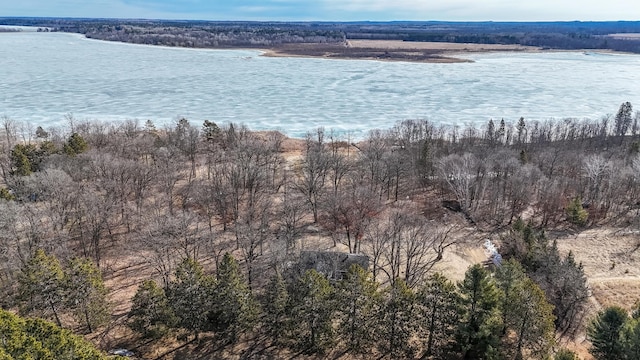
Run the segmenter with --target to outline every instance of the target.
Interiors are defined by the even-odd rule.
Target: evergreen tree
[[[563,348],[556,353],[554,357],[554,360],[578,360],[578,358],[576,354],[572,351]]]
[[[41,170],[41,164],[46,157],[56,152],[55,145],[50,141],[42,141],[39,146],[32,144],[19,144],[15,145],[10,154],[11,170],[11,174],[19,176],[27,176],[34,172]]]
[[[425,356],[437,358],[446,358],[454,343],[454,335],[460,311],[460,297],[454,284],[443,275],[436,273],[430,277],[421,289],[418,295],[418,302],[421,308],[420,320],[422,329],[426,336],[422,336],[425,340]]]
[[[505,336],[507,331],[509,319],[517,316],[513,313],[518,310],[512,302],[517,296],[514,292],[517,292],[527,277],[521,264],[516,260],[512,258],[504,262],[496,271],[496,284],[503,294],[500,306],[500,310],[502,314],[502,319],[503,325],[502,336]]]
[[[634,319],[640,319],[640,299],[638,302],[637,300],[631,310],[631,317]]]
[[[288,306],[289,296],[286,284],[280,272],[276,270],[267,286],[262,307],[263,311],[263,328],[267,335],[271,337],[277,345],[280,341],[287,330],[288,312]]]
[[[210,311],[214,306],[213,301],[215,285],[215,278],[204,274],[202,267],[198,262],[190,258],[185,258],[175,270],[175,279],[170,283],[168,295],[170,305],[174,313],[178,318],[178,325],[193,333],[196,339],[198,339],[200,332],[209,330]]]
[[[506,125],[504,119],[501,119],[499,127],[496,133],[496,136],[499,142],[502,144],[505,140],[504,138],[506,133]]]
[[[543,358],[547,356],[554,341],[554,323],[553,306],[547,302],[544,293],[537,284],[527,277],[521,265],[514,259],[510,259],[499,268],[496,273],[497,284],[503,294],[501,307],[503,327],[502,335],[504,343],[503,352],[507,354],[509,358],[522,359],[525,348],[531,356]],[[507,329],[511,330],[508,334]]]
[[[63,270],[57,258],[53,255],[49,256],[41,249],[38,249],[23,267],[18,279],[19,287],[19,298],[22,302],[21,307],[21,313],[34,314],[38,316],[47,317],[52,315],[55,320],[57,325],[61,327],[60,314],[60,310],[63,306],[65,291],[65,278]]]
[[[615,117],[614,128],[614,132],[616,136],[622,136],[626,135],[628,131],[631,126],[633,119],[632,115],[633,113],[633,108],[631,102],[625,102],[620,105],[618,112]]]
[[[82,136],[77,133],[73,133],[65,143],[63,146],[64,153],[70,156],[74,156],[80,154],[84,152],[88,149],[88,144]]]
[[[202,135],[206,141],[211,142],[220,142],[222,139],[222,132],[216,123],[208,120],[205,120],[203,124]]]
[[[359,353],[363,353],[371,350],[376,340],[374,332],[370,330],[377,327],[377,319],[379,315],[381,298],[380,294],[378,290],[379,284],[373,279],[372,274],[356,264],[352,264],[344,278],[338,283],[337,290],[337,304],[339,324],[338,331],[340,338],[344,339],[347,348],[350,352]]]
[[[334,291],[328,280],[321,274],[312,269],[306,271],[303,275],[295,284],[290,292],[291,300],[291,318],[292,340],[302,349],[309,353],[324,353],[334,342],[334,330],[332,324],[335,312],[334,299]]]
[[[586,225],[589,214],[582,206],[582,201],[580,197],[575,197],[567,206],[566,210],[569,221],[575,225],[582,226]]]
[[[159,339],[168,333],[169,329],[175,326],[177,320],[170,306],[169,301],[163,289],[153,280],[145,280],[138,288],[132,300],[132,306],[128,316],[130,320],[128,324],[131,329],[141,334],[146,338]]]
[[[524,352],[526,351],[530,358],[546,359],[554,342],[555,329],[554,324],[554,317],[552,313],[553,307],[546,301],[544,292],[530,278],[526,278],[520,281],[509,295],[510,299],[508,303],[509,315],[506,319],[508,327],[512,330],[514,336],[511,336],[514,358],[518,360],[524,359]]]
[[[636,318],[632,318],[627,321],[621,332],[622,350],[622,359],[631,360],[640,359],[640,319]]]
[[[2,187],[1,189],[0,187],[0,199],[8,201],[13,201],[15,200],[15,196],[6,188]]]
[[[381,350],[388,354],[393,358],[412,358],[415,352],[415,345],[411,342],[416,333],[417,323],[417,318],[416,297],[414,293],[402,279],[396,279],[389,288],[385,289],[385,302],[382,311],[381,321],[379,325],[379,334],[378,338],[382,340],[380,343]]]
[[[522,143],[525,142],[526,138],[526,126],[525,122],[524,117],[520,117],[518,121],[517,128],[517,137],[518,143]]]
[[[10,155],[11,165],[11,174],[19,176],[26,176],[30,175],[33,171],[31,162],[28,155],[28,150],[26,146],[18,144],[12,150]]]
[[[617,360],[621,358],[623,347],[621,332],[625,324],[629,318],[627,312],[622,308],[615,306],[611,306],[600,312],[590,323],[587,329],[588,338],[592,344],[590,352],[597,360]]]
[[[240,271],[237,261],[227,252],[223,257],[217,271],[217,284],[215,291],[213,311],[210,319],[213,323],[214,330],[222,331],[224,337],[231,341],[235,341],[241,332],[251,329],[258,313],[258,307],[248,286]]]
[[[42,126],[38,126],[35,131],[36,138],[41,139],[45,139],[49,137],[49,133],[42,128]]]
[[[468,360],[496,359],[502,327],[502,323],[499,308],[501,294],[487,270],[477,263],[468,269],[463,280],[459,285],[459,290],[461,294],[463,313],[457,331],[457,344],[464,360]]]
[[[104,355],[88,342],[81,337],[74,335],[68,330],[62,329],[47,321],[40,319],[23,319],[8,312],[0,309],[0,360],[25,359],[55,360],[62,359],[87,360],[106,360],[108,356]],[[120,359],[120,357],[108,357],[112,359]]]
[[[490,119],[487,126],[487,131],[486,135],[487,139],[488,140],[490,145],[494,145],[494,144],[496,140],[496,131],[494,121]]]
[[[108,321],[110,314],[110,306],[107,300],[107,292],[100,271],[91,260],[84,258],[75,258],[70,262],[66,277],[68,291],[67,292],[67,302],[74,311],[77,321],[85,325],[89,333],[93,332],[96,326],[102,325]]]
[[[144,126],[145,131],[149,133],[154,133],[157,131],[155,125],[152,121],[153,120],[147,119]]]
[[[577,264],[571,251],[563,260],[558,251],[556,241],[544,252],[545,256],[540,258],[537,262],[539,266],[536,272],[531,275],[532,279],[542,288],[546,295],[547,299],[554,307],[553,313],[556,317],[555,324],[558,331],[567,334],[573,333],[579,329],[581,324],[582,315],[585,310],[589,295],[589,291],[585,274],[581,264]]]

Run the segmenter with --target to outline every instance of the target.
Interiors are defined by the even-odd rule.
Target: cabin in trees
[[[368,256],[361,254],[353,254],[340,252],[320,251],[303,251],[300,255],[299,267],[302,272],[313,269],[327,277],[330,280],[341,280],[343,276],[349,269],[351,265],[356,264],[367,270],[369,265],[369,260]]]

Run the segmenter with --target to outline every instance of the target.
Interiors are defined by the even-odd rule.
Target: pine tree
[[[149,133],[154,133],[157,131],[155,126],[153,122],[149,119],[147,120],[146,121],[144,127],[145,131]]]
[[[66,301],[74,311],[77,321],[85,325],[89,333],[93,332],[96,326],[102,325],[108,321],[110,314],[110,305],[107,300],[107,292],[100,271],[91,260],[84,258],[76,258],[71,261],[66,275],[67,289]]]
[[[381,350],[389,355],[393,358],[410,358],[414,355],[416,348],[411,341],[415,336],[417,332],[417,314],[416,297],[414,293],[402,279],[396,279],[389,288],[385,289],[385,303],[383,307],[381,321],[379,325],[378,338],[382,340],[380,346]]]
[[[499,309],[500,299],[502,295],[487,270],[477,263],[468,269],[463,280],[459,285],[462,301],[463,314],[460,320],[457,332],[457,344],[464,360],[479,359],[491,359],[496,356],[502,327],[502,323]]]
[[[289,296],[286,284],[280,272],[276,270],[267,286],[262,307],[263,309],[263,328],[267,335],[271,337],[277,345],[287,330]]]
[[[153,280],[145,280],[138,288],[132,300],[132,307],[128,314],[129,322],[128,324],[131,329],[141,334],[146,338],[159,339],[168,333],[169,329],[175,326],[177,319],[170,306],[169,301],[163,289]]]
[[[34,314],[45,317],[52,315],[57,325],[61,326],[59,314],[64,302],[65,288],[65,278],[63,270],[57,258],[53,255],[49,256],[41,249],[38,249],[24,266],[18,280],[19,284],[19,298],[22,302],[21,307],[21,313]]]
[[[631,310],[631,317],[634,319],[640,319],[640,300],[637,300]]]
[[[505,141],[504,136],[505,138],[506,130],[506,125],[504,119],[501,119],[499,127],[497,131],[496,132],[496,137],[501,144]]]
[[[251,329],[258,314],[258,306],[247,283],[241,273],[237,261],[229,253],[225,253],[217,271],[217,284],[215,291],[213,311],[211,317],[215,330],[221,331],[226,339],[230,341],[235,342],[239,334],[244,331]]]
[[[614,131],[615,135],[621,137],[627,134],[628,131],[632,124],[632,120],[633,108],[631,102],[623,102],[620,106],[615,118],[614,127]]]
[[[580,197],[575,197],[567,206],[566,210],[569,221],[575,225],[582,226],[586,225],[589,214],[582,206],[582,201]]]
[[[0,309],[0,360],[27,359],[55,360],[60,359],[89,360],[106,360],[108,356],[104,355],[91,344],[81,337],[72,334],[69,330],[63,329],[47,321],[40,319],[24,319]]]
[[[507,261],[503,262],[502,266],[496,270],[496,284],[503,294],[500,306],[500,310],[502,314],[502,319],[503,325],[502,336],[506,335],[509,319],[515,316],[513,313],[518,310],[512,302],[517,297],[514,293],[520,289],[522,283],[527,277],[521,264],[516,260],[512,258]]]
[[[65,144],[63,145],[63,149],[64,153],[70,156],[75,156],[82,153],[86,151],[88,147],[87,143],[83,137],[77,133],[73,133],[69,138]]]
[[[508,303],[509,315],[506,319],[508,327],[512,330],[513,335],[510,339],[514,341],[512,345],[515,355],[515,359],[519,360],[524,359],[524,355],[525,350],[530,358],[546,359],[554,343],[555,328],[554,325],[553,306],[546,301],[545,295],[538,285],[528,278],[518,282],[510,294]]]
[[[523,143],[526,139],[526,126],[525,122],[524,117],[520,117],[518,121],[517,127],[517,131],[518,143]]]
[[[640,359],[640,318],[632,318],[627,321],[624,327],[621,332],[622,348],[623,359],[628,360],[636,359]]]
[[[221,130],[216,123],[208,120],[204,120],[202,131],[202,135],[206,141],[216,143],[221,141],[223,135]]]
[[[337,316],[339,320],[338,331],[340,338],[344,339],[347,348],[350,352],[357,353],[363,353],[371,350],[376,340],[374,332],[370,330],[376,328],[380,309],[381,296],[378,290],[379,284],[373,279],[372,274],[356,264],[352,264],[344,278],[338,283],[336,293],[338,314]]]
[[[493,146],[496,140],[496,131],[494,121],[490,119],[487,126],[487,131],[486,135],[487,139],[489,142],[489,144]]]
[[[587,281],[582,265],[576,263],[571,250],[564,259],[560,255],[555,240],[551,247],[547,248],[537,262],[539,265],[536,271],[531,276],[544,291],[549,302],[554,306],[555,324],[557,330],[565,334],[572,334],[580,328],[582,315],[585,310],[589,295]]]
[[[629,318],[627,312],[622,308],[615,306],[611,306],[600,312],[590,323],[587,329],[588,338],[592,344],[590,352],[597,360],[617,360],[621,358],[622,352],[621,332],[625,324]]]
[[[430,277],[418,293],[418,302],[421,308],[420,324],[426,336],[422,336],[425,340],[425,356],[428,357],[432,356],[436,358],[448,358],[447,354],[451,349],[454,342],[454,335],[460,311],[460,297],[454,284],[443,275],[436,273]]]
[[[202,267],[198,262],[190,258],[185,258],[175,270],[175,279],[170,283],[168,294],[169,302],[174,313],[178,318],[178,325],[193,333],[196,339],[198,339],[200,332],[209,330],[210,326],[210,310],[213,309],[213,301],[215,285],[215,278],[204,274]]]
[[[11,163],[12,175],[22,176],[26,176],[30,175],[33,171],[32,165],[29,156],[28,148],[24,145],[18,144],[12,150],[10,156]]]
[[[324,353],[334,342],[333,320],[335,311],[334,300],[334,290],[327,279],[315,270],[311,269],[306,271],[303,275],[295,284],[290,292],[291,300],[291,318],[292,340],[303,350],[308,353]]]

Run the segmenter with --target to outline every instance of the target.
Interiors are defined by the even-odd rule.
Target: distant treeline
[[[27,18],[0,18],[0,24],[47,27],[59,31],[80,33],[92,38],[106,40],[172,46],[197,47],[253,46],[272,46],[291,43],[341,43],[348,39],[386,39],[390,40],[498,44],[516,44],[555,49],[605,49],[640,53],[640,40],[613,38],[607,35],[618,33],[640,33],[640,22],[634,21],[606,22],[535,22],[528,23],[464,22],[352,22],[345,23],[329,22],[227,22],[160,20],[88,19]]]

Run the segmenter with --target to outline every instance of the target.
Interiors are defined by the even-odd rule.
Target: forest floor
[[[592,295],[588,318],[603,308],[614,304],[629,308],[640,299],[640,235],[636,233],[624,233],[619,230],[610,228],[600,228],[556,237],[551,234],[550,238],[557,239],[560,251],[564,254],[572,251],[577,261],[583,264]],[[144,355],[144,359],[173,359],[191,353],[200,345],[192,344],[182,347],[183,343],[170,339],[149,346],[145,344],[132,345],[130,341],[136,337],[125,325],[127,312],[131,305],[131,300],[139,284],[144,280],[153,276],[153,269],[141,261],[140,255],[131,254],[108,262],[106,282],[111,291],[111,300],[115,307],[114,316],[116,320],[110,328],[100,332],[92,340],[103,348],[111,349],[124,346]],[[457,244],[448,250],[436,269],[455,281],[461,280],[467,268],[472,265],[487,260],[487,256],[482,245],[487,234],[473,232],[471,228],[462,229],[451,235],[459,239]],[[330,237],[315,232],[311,225],[301,241],[301,247],[338,251],[347,249],[340,243],[336,249]],[[575,339],[562,339],[561,344],[575,351],[585,360],[593,359],[588,352],[589,345],[583,332]],[[256,354],[257,358],[265,358],[285,356],[295,358],[295,354],[271,348],[261,349],[263,357]],[[247,349],[240,347],[215,351],[218,355],[224,353],[225,358],[240,358],[235,356]]]

